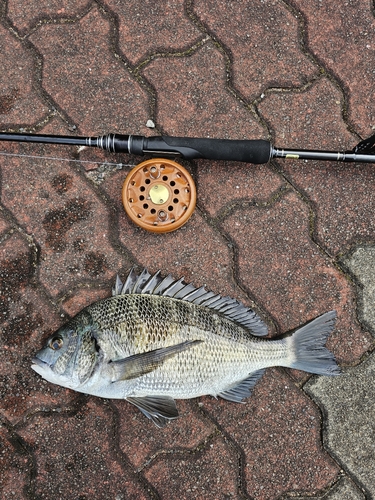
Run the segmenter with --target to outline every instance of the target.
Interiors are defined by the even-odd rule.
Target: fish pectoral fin
[[[243,402],[242,400],[250,396],[255,385],[264,373],[265,369],[261,369],[251,373],[249,377],[242,381],[238,384],[218,394],[222,398],[229,401],[239,403]]]
[[[117,382],[121,380],[127,380],[142,376],[153,371],[164,363],[168,359],[190,348],[198,343],[203,342],[200,340],[190,340],[173,346],[165,347],[133,355],[126,358],[114,361],[110,363],[112,374],[112,382]]]
[[[129,397],[125,399],[137,407],[145,416],[152,420],[157,427],[161,428],[165,426],[169,421],[178,417],[178,411],[174,399],[167,396],[148,396],[144,397]]]

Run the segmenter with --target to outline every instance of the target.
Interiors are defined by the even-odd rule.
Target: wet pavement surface
[[[351,500],[375,498],[374,308],[375,290],[375,169],[373,165],[274,159],[267,166],[208,160],[180,161],[197,182],[197,208],[188,223],[173,233],[153,234],[131,223],[122,206],[121,189],[127,172],[143,158],[65,146],[1,142],[0,147],[0,497],[6,499],[244,499],[265,500],[302,498]],[[108,133],[208,137],[234,139],[270,139],[277,147],[348,150],[375,131],[374,85],[375,22],[373,2],[320,0],[193,1],[77,0],[0,0],[0,130],[60,135],[95,136]],[[80,394],[45,382],[31,368],[31,358],[53,331],[91,302],[109,296],[117,272],[123,279],[133,265],[175,276],[237,298],[256,310],[268,325],[272,337],[292,329],[331,309],[337,310],[338,322],[328,342],[344,372],[340,378],[319,377],[281,368],[269,369],[244,405],[208,397],[177,402],[181,417],[159,430],[127,401],[106,400]]]

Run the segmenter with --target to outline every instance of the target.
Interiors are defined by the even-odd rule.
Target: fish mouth
[[[45,368],[47,365],[48,367],[51,366],[47,363],[43,361],[39,358],[37,357],[33,357],[31,361],[32,361],[32,367],[35,366],[39,366]]]

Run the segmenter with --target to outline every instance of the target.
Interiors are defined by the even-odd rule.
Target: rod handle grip
[[[199,159],[222,160],[236,161],[257,164],[267,163],[271,156],[272,147],[270,142],[265,140],[238,140],[220,139],[159,136],[147,137],[134,135],[130,136],[123,136],[115,134],[113,142],[113,150],[117,152],[128,152],[132,154],[139,155],[149,154],[155,156],[178,156],[185,159]]]
[[[235,140],[223,139],[167,137],[163,136],[162,139],[167,145],[178,150],[185,159],[193,159],[198,158],[214,160],[226,160],[244,162],[256,164],[263,164],[269,161],[271,153],[271,145],[269,141],[263,140]]]

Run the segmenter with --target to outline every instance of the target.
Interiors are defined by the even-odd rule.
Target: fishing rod
[[[132,221],[144,229],[157,233],[170,232],[182,226],[192,216],[196,203],[196,190],[194,180],[186,169],[171,159],[176,157],[189,160],[194,159],[227,160],[258,164],[264,164],[275,158],[328,161],[370,163],[375,163],[375,135],[360,142],[350,151],[334,151],[276,148],[268,140],[238,140],[160,136],[147,137],[138,135],[129,135],[111,134],[95,137],[84,137],[13,133],[0,133],[0,141],[6,141],[69,145],[73,146],[94,147],[114,153],[124,153],[141,156],[149,155],[155,158],[143,162],[132,169],[126,178],[122,190],[122,199],[125,210]]]
[[[271,142],[266,140],[238,140],[203,138],[159,136],[148,137],[137,135],[129,135],[111,134],[95,137],[62,136],[52,135],[11,133],[0,133],[0,141],[26,142],[52,144],[58,144],[78,146],[95,147],[114,153],[125,153],[142,156],[146,155],[166,157],[178,157],[184,159],[203,159],[236,161],[257,164],[263,164],[274,158],[313,160],[320,160],[347,162],[375,163],[375,134],[357,144],[353,150],[347,151],[333,151],[277,148],[273,146]]]

